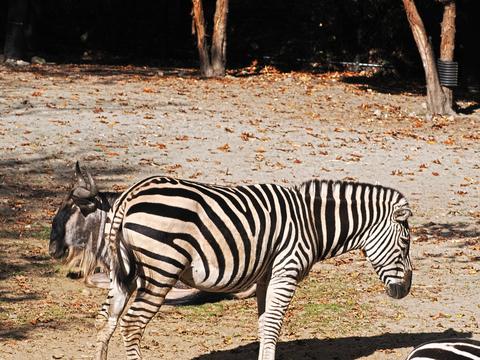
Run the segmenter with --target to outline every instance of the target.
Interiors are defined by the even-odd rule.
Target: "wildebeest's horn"
[[[78,198],[92,198],[94,195],[91,194],[90,190],[86,189],[82,187],[78,187],[73,190],[73,196],[77,197]]]
[[[86,182],[85,182],[83,173],[80,167],[79,161],[76,161],[75,170],[75,177],[77,181],[77,186],[79,187],[86,188],[87,186]]]
[[[87,170],[86,173],[86,174],[88,178],[88,187],[90,191],[90,193],[92,197],[97,195],[98,194],[98,190],[96,185],[91,175]]]
[[[77,180],[77,185],[73,191],[73,195],[80,198],[92,198],[98,194],[98,190],[96,185],[92,177],[88,171],[82,171],[79,163],[77,160],[75,168],[75,173]]]

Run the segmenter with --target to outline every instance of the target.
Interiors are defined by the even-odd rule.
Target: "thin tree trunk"
[[[195,30],[197,37],[197,46],[199,54],[200,67],[200,71],[202,76],[208,77],[212,76],[213,72],[211,64],[208,50],[208,46],[206,40],[206,29],[203,8],[202,0],[192,0],[193,6],[193,19]]]
[[[28,12],[28,0],[9,0],[8,7],[7,28],[4,49],[4,53],[5,59],[22,59],[25,54],[25,29]]]
[[[214,76],[225,76],[226,60],[227,29],[228,0],[216,0],[216,8],[214,18],[214,22],[211,53],[211,57],[213,72]]]
[[[442,61],[454,61],[455,38],[456,26],[455,28],[456,8],[456,4],[454,0],[450,2],[445,4],[444,9],[443,18],[441,26],[441,34],[440,57]],[[450,88],[442,86],[442,89],[445,95],[446,99],[447,106],[453,109],[453,92]]]
[[[414,0],[403,0],[406,13],[412,32],[415,41],[420,54],[425,73],[427,90],[427,110],[433,115],[445,115],[454,113],[451,107],[448,107],[445,95],[440,84],[435,58],[432,46],[428,39],[426,31],[422,20],[417,10]]]

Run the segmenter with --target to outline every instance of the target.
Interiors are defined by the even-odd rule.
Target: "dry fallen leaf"
[[[225,152],[230,152],[230,145],[227,143],[225,143],[225,144],[217,148],[219,150]]]
[[[189,140],[189,136],[187,135],[178,135],[180,136],[176,136],[175,139],[179,141],[185,141]]]
[[[242,134],[240,136],[243,141],[247,141],[252,138],[254,138],[254,135],[248,132],[242,132]]]

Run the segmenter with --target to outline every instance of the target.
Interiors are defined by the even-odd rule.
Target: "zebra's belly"
[[[209,277],[204,264],[200,261],[195,261],[181,273],[179,279],[189,286],[203,291],[214,292],[237,292],[249,289],[261,275],[259,267],[256,271],[247,271],[241,274],[238,274],[232,278],[232,273],[228,271],[224,271],[221,277],[222,272],[216,268],[209,268]]]

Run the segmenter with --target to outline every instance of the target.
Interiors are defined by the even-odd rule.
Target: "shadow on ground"
[[[342,81],[346,83],[357,85],[366,89],[370,89],[380,93],[398,94],[405,93],[410,93],[423,96],[426,94],[426,90],[423,79],[414,80],[410,79],[403,80],[388,73],[380,73],[373,76],[353,76],[343,77]],[[457,108],[456,111],[460,114],[470,115],[480,108],[480,94],[476,92],[471,92],[464,88],[456,88],[455,93],[455,99],[461,101],[474,102],[474,104],[470,104],[463,108]]]
[[[116,77],[118,80],[125,79],[129,79],[133,76],[144,78],[159,77],[199,77],[199,73],[198,69],[192,67],[188,68],[164,67],[147,66],[125,65],[86,64],[63,64],[59,65],[25,66],[27,67],[12,68],[11,71],[32,73],[47,77],[74,78],[79,78],[83,76]]]
[[[460,222],[454,223],[438,223],[430,222],[420,226],[415,229],[415,233],[421,242],[422,237],[426,239],[425,237],[448,238],[471,238],[480,236],[480,225],[473,222],[471,223]]]
[[[24,340],[29,338],[29,332],[34,330],[38,330],[38,328],[53,328],[59,331],[59,332],[63,329],[67,328],[66,324],[61,322],[50,322],[46,323],[26,324],[4,329],[0,322],[0,340]],[[71,322],[67,325],[71,327]]]
[[[28,222],[30,216],[36,212],[45,212],[47,208],[52,211],[55,207],[60,205],[62,199],[66,196],[74,181],[74,164],[77,159],[82,159],[82,154],[70,154],[71,161],[62,160],[56,161],[57,157],[49,156],[39,156],[32,158],[19,160],[5,159],[0,159],[0,196],[4,201],[0,203],[0,238],[6,237],[6,232],[12,232],[12,228],[2,226],[3,224]],[[96,179],[100,176],[106,177],[111,181],[122,182],[124,176],[139,170],[127,167],[106,165],[102,162],[96,161],[85,161],[81,164],[91,173],[96,180],[100,190],[108,190]],[[44,220],[50,221],[50,217]]]
[[[448,337],[471,337],[472,333],[467,333],[457,332],[450,329],[444,332],[420,333],[388,333],[376,336],[356,337],[349,337],[333,339],[311,339],[282,342],[277,345],[276,358],[280,360],[297,359],[348,360],[356,359],[373,354],[374,352],[384,350],[388,351],[400,348],[417,346],[425,342]],[[257,359],[258,343],[256,342],[230,350],[218,351],[196,357],[195,360],[252,360]]]

